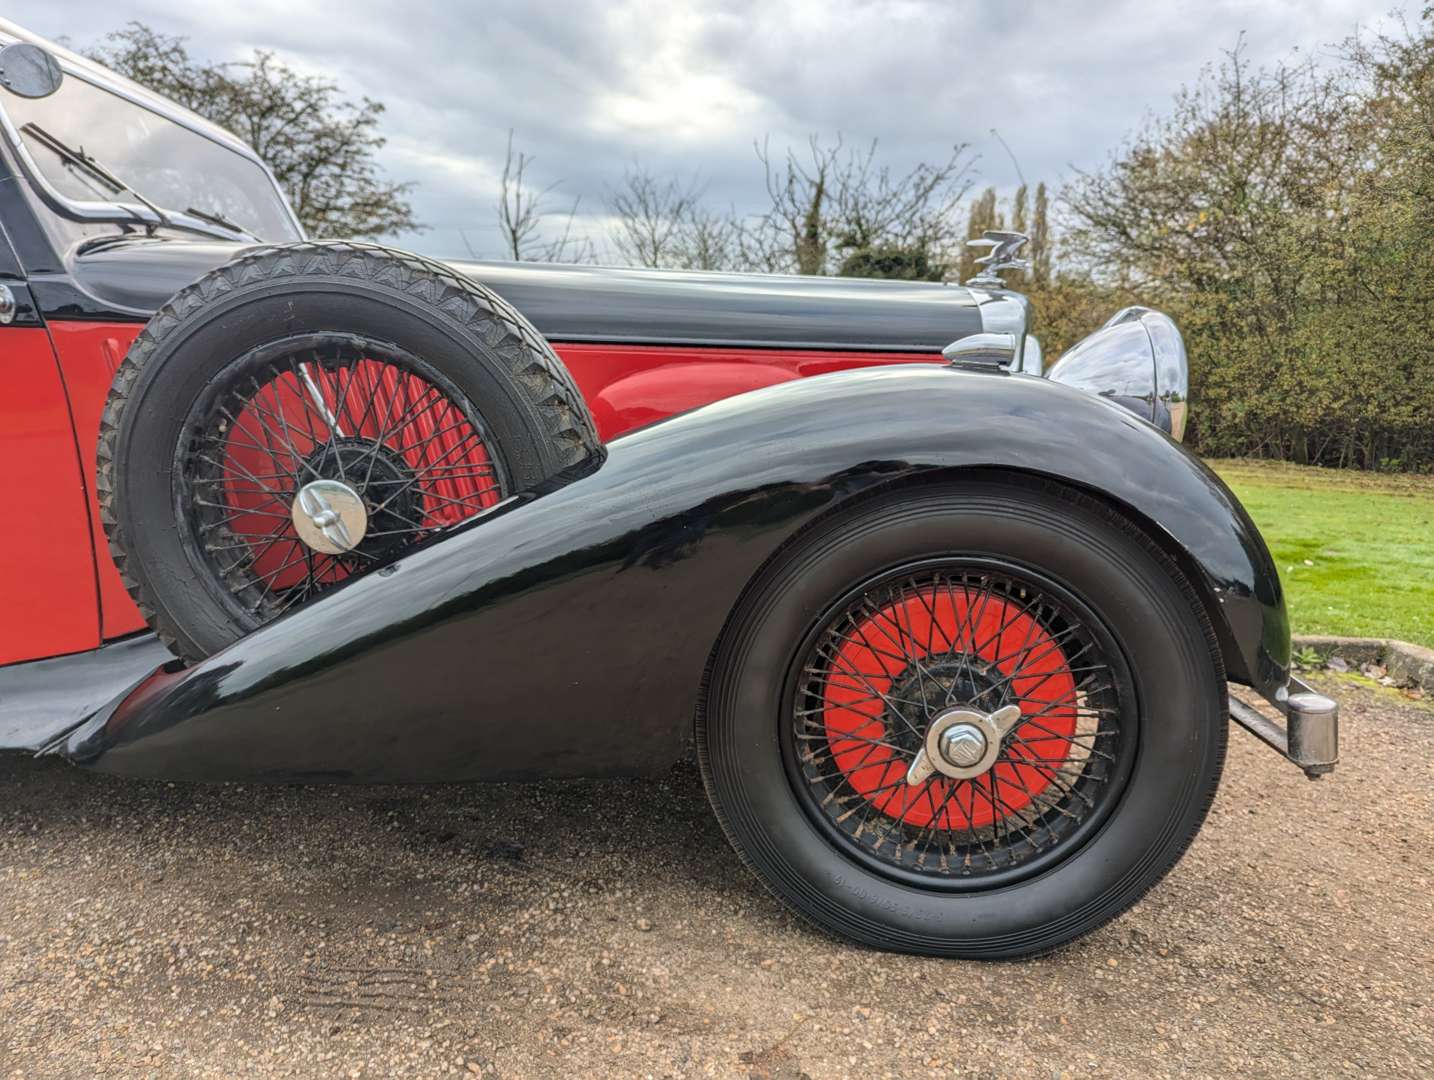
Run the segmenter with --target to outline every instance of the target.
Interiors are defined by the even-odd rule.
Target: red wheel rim
[[[834,759],[853,789],[887,815],[912,825],[949,829],[980,828],[1024,809],[1053,783],[1050,763],[1067,760],[1076,728],[1076,687],[1064,651],[1033,618],[1010,600],[965,588],[932,587],[870,612],[855,624],[847,641],[838,648],[824,696],[823,720]],[[937,774],[915,788],[905,783],[907,763],[874,753],[878,742],[888,742],[888,725],[895,722],[874,690],[887,695],[914,655],[919,659],[950,653],[967,654],[989,663],[1008,683],[1026,719],[1013,730],[1009,750],[987,775],[959,782]]]
[[[183,466],[195,508],[198,545],[221,579],[252,614],[270,618],[344,580],[383,563],[400,550],[497,504],[505,494],[502,468],[479,416],[444,377],[410,354],[346,335],[318,335],[319,341],[250,363],[237,362],[225,388],[215,394]],[[351,549],[331,554],[307,546],[294,525],[295,501],[304,485],[318,479],[342,481],[363,501],[366,511],[363,540]]]
[[[1114,640],[1094,612],[1062,584],[994,557],[931,559],[889,571],[834,602],[808,632],[792,669],[792,707],[782,753],[797,793],[820,828],[861,862],[915,884],[956,889],[987,888],[995,880],[1014,880],[1060,858],[1059,850],[1091,834],[1111,808],[1134,760],[1133,690],[1127,666]],[[966,731],[952,757],[944,748],[941,735],[960,726]]]

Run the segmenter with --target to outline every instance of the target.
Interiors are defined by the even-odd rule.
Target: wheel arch
[[[1198,606],[1196,613],[1211,641],[1213,658],[1232,681],[1256,685],[1245,654],[1226,620],[1221,617],[1221,600],[1211,582],[1210,570],[1178,536],[1133,503],[1106,488],[1062,472],[1009,463],[993,464],[973,462],[937,466],[913,475],[905,475],[855,493],[802,524],[774,550],[740,590],[708,655],[697,700],[696,724],[701,722],[711,680],[721,649],[733,631],[736,616],[773,566],[780,562],[791,549],[836,520],[860,510],[866,503],[901,490],[913,490],[956,482],[993,483],[1012,480],[1048,485],[1070,494],[1091,500],[1123,519],[1177,568],[1184,580],[1187,594]]]

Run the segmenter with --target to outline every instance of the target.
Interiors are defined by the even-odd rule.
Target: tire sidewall
[[[1200,627],[1167,571],[1147,549],[1082,508],[1035,491],[979,488],[883,499],[838,529],[827,529],[792,555],[755,590],[752,604],[733,621],[746,629],[717,662],[705,748],[719,812],[767,884],[821,924],[874,945],[913,951],[1003,955],[1039,951],[1105,921],[1132,903],[1173,863],[1204,816],[1212,776],[1217,778],[1224,751],[1217,672]],[[779,726],[789,722],[785,698],[794,649],[832,601],[860,581],[914,560],[955,555],[993,555],[1057,578],[1097,613],[1123,651],[1132,674],[1139,714],[1135,763],[1119,801],[1097,832],[1063,861],[1034,877],[985,892],[938,892],[894,881],[846,855],[812,822],[783,765]]]

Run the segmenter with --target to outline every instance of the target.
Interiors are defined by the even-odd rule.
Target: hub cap
[[[977,764],[985,757],[988,745],[986,738],[978,725],[960,722],[943,733],[938,744],[939,755],[947,765],[956,768],[968,768]]]
[[[353,488],[342,482],[333,480],[319,480],[308,483],[300,489],[294,500],[291,513],[295,530],[301,540],[314,551],[335,555],[354,550],[363,539],[367,529],[368,515],[363,499]]]
[[[912,760],[906,775],[906,783],[914,787],[921,784],[935,772],[956,779],[969,779],[987,772],[999,757],[1005,736],[1023,716],[1020,706],[1008,705],[994,713],[984,714],[966,708],[954,709],[937,716],[927,728],[923,744]]]

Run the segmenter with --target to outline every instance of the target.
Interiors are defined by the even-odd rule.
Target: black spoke
[[[183,485],[195,547],[242,609],[262,621],[286,612],[351,577],[391,560],[410,546],[499,502],[506,494],[503,464],[476,410],[423,360],[383,344],[337,334],[311,336],[287,354],[266,346],[233,362],[189,417],[190,448],[180,460],[176,482]],[[300,535],[293,518],[303,513],[302,489],[318,480],[343,484],[351,505],[363,504],[359,542],[337,555],[310,546]]]
[[[1117,765],[1129,755],[1128,702],[1107,637],[1059,595],[1029,583],[1018,572],[998,573],[949,563],[921,573],[893,573],[840,605],[815,630],[797,672],[789,725],[796,780],[830,827],[866,859],[936,882],[961,882],[1008,872],[1071,843],[1109,800]],[[906,779],[931,724],[953,708],[988,713],[1008,705],[1018,706],[1022,714],[996,749],[994,764],[968,778],[936,771],[914,786]]]

